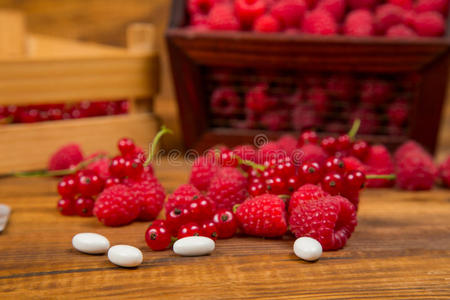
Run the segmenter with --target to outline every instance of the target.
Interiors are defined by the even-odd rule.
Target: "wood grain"
[[[267,239],[243,237],[217,241],[217,250],[210,256],[189,258],[177,257],[172,251],[152,252],[146,245],[143,236],[148,223],[138,223],[118,228],[105,228],[94,218],[62,217],[56,211],[56,179],[0,179],[0,200],[12,206],[13,211],[9,225],[0,236],[0,299],[98,298],[153,299],[318,299],[371,299],[375,298],[418,299],[432,298],[443,299],[450,296],[450,192],[442,190],[412,193],[389,190],[368,190],[363,193],[359,215],[359,225],[344,250],[325,253],[319,262],[313,263],[302,262],[295,257],[292,250],[293,238],[289,236],[279,239]],[[143,250],[144,264],[135,269],[121,269],[110,264],[105,255],[91,256],[78,253],[70,247],[73,234],[90,231],[101,233],[108,237],[113,245],[121,243],[133,245]],[[186,182],[188,174],[186,164],[178,160],[169,164],[164,158],[156,167],[157,174],[167,191],[171,192],[180,183]]]

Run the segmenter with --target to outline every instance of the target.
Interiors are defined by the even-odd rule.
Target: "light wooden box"
[[[117,153],[116,143],[119,138],[126,136],[133,138],[137,144],[146,149],[159,127],[158,119],[153,113],[152,99],[158,91],[158,58],[154,50],[154,28],[147,24],[132,24],[127,31],[127,48],[122,48],[75,41],[27,33],[23,14],[11,11],[0,11],[0,105],[12,105],[45,104],[91,100],[115,100],[128,99],[130,103],[130,113],[123,115],[98,117],[70,120],[52,121],[28,124],[18,124],[0,125],[0,173],[46,168],[49,156],[59,147],[70,142],[79,143],[87,154],[100,150]]]

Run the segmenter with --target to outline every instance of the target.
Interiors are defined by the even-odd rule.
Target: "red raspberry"
[[[334,17],[336,21],[340,21],[344,15],[346,8],[346,1],[344,0],[320,0],[318,3],[316,8],[321,9],[322,9],[328,12]]]
[[[316,5],[318,1],[319,0],[305,0],[305,2],[307,6],[309,9],[313,9]]]
[[[448,188],[450,188],[450,155],[439,167],[439,176],[441,180],[443,185]]]
[[[354,95],[356,84],[355,79],[351,75],[347,74],[338,74],[330,77],[327,82],[327,91],[333,96],[337,98],[342,101],[351,101]]]
[[[270,13],[274,17],[279,20],[283,28],[287,29],[290,28],[297,28],[301,23],[303,17],[306,10],[306,3],[302,0],[280,0],[273,5]]]
[[[239,111],[240,107],[240,102],[241,102],[239,97],[233,89],[228,87],[220,87],[215,89],[211,97],[210,103],[212,111],[216,114],[226,117],[232,116],[234,114]]]
[[[276,110],[274,111],[267,112],[261,117],[260,121],[261,125],[265,128],[272,131],[278,131],[283,130],[287,128],[289,124],[289,112],[285,110]]]
[[[189,28],[193,30],[203,31],[208,29],[208,24],[207,19],[208,21],[208,17],[207,15],[199,14],[191,14],[190,16],[190,20],[189,24],[190,24]]]
[[[364,164],[357,158],[353,156],[347,156],[349,157],[345,157],[341,160],[343,160],[347,171],[353,171],[355,170],[363,172],[365,169]]]
[[[389,100],[392,94],[392,89],[391,84],[386,81],[379,79],[369,79],[364,81],[363,82],[361,88],[361,101],[365,103],[372,104],[382,104]]]
[[[218,166],[215,161],[213,157],[209,155],[199,157],[194,161],[191,172],[190,176],[189,183],[194,186],[201,191],[206,191],[209,185],[212,178],[218,170]]]
[[[423,147],[416,142],[412,140],[409,140],[401,145],[401,146],[397,148],[394,154],[394,161],[398,161],[399,160],[404,156],[408,154],[409,152],[413,152],[418,151],[416,150],[422,151]]]
[[[287,156],[286,151],[279,146],[277,142],[268,142],[261,146],[258,151],[258,162],[262,164],[263,163],[270,160],[275,159],[285,158]]]
[[[218,209],[232,209],[235,204],[238,204],[243,202],[247,196],[247,181],[245,177],[235,168],[222,168],[211,181],[209,188],[207,192],[207,197],[211,199],[214,203],[215,202]]]
[[[365,162],[366,164],[365,174],[371,174],[375,175],[380,174],[386,175],[394,173],[394,164],[391,156],[389,152],[385,146],[381,145],[373,145],[370,149]],[[368,179],[367,182],[367,187],[389,187],[393,186],[395,182],[393,180],[379,179]]]
[[[321,118],[319,115],[310,104],[299,104],[292,110],[291,117],[291,122],[294,129],[298,131],[302,131],[302,130],[317,126],[321,123]]]
[[[235,0],[234,4],[236,13],[241,25],[245,29],[251,29],[255,20],[264,14],[266,10],[266,4],[265,0]]]
[[[78,144],[69,144],[64,146],[59,149],[50,157],[48,165],[48,170],[57,170],[68,169],[71,167],[75,166],[83,160],[83,156],[81,148]]]
[[[127,186],[119,184],[106,189],[98,196],[94,209],[94,214],[100,222],[107,226],[120,226],[128,224],[135,220],[139,215],[140,210],[139,201],[135,199],[131,190]]]
[[[426,12],[433,11],[442,13],[445,17],[448,13],[448,0],[418,0],[416,3],[415,7],[415,11],[420,12]]]
[[[233,148],[232,152],[236,155],[240,157],[241,159],[250,161],[255,162],[257,162],[257,150],[251,145],[242,145],[234,148]]]
[[[375,14],[375,19],[377,32],[383,34],[391,27],[395,25],[402,24],[403,22],[403,18],[405,11],[400,7],[395,5],[389,4],[384,4],[377,7]]]
[[[330,13],[324,10],[316,9],[306,14],[303,20],[302,27],[302,31],[306,33],[312,34],[325,35],[333,35],[337,34],[338,26],[336,22]]]
[[[216,0],[188,0],[187,2],[187,6],[188,12],[192,15],[207,15],[215,4]]]
[[[371,9],[377,5],[379,1],[375,0],[348,0],[348,5],[353,9]]]
[[[327,192],[323,191],[323,190],[320,186],[313,184],[306,184],[302,186],[301,186],[291,197],[289,204],[288,211],[290,215],[294,209],[301,205],[302,201],[317,200],[323,199],[329,195]]]
[[[152,221],[157,217],[161,210],[163,206],[166,195],[164,189],[157,179],[154,177],[147,180],[141,180],[132,184],[130,187],[132,193],[134,197],[138,202],[140,207],[140,211],[138,219],[144,221]]]
[[[412,8],[413,4],[413,1],[411,0],[388,0],[388,3],[401,7],[408,10]]]
[[[286,134],[282,136],[277,140],[277,143],[281,149],[282,149],[286,152],[287,156],[291,157],[297,147],[297,139],[293,136],[289,134]]]
[[[402,24],[398,24],[389,28],[386,33],[386,36],[394,38],[400,38],[417,37],[417,35],[414,30],[407,26]]]
[[[230,4],[226,3],[218,4],[214,6],[210,11],[207,22],[210,29],[214,30],[235,31],[239,30],[240,28],[239,20],[237,18],[234,13],[233,8]]]
[[[408,117],[409,113],[409,107],[407,103],[402,99],[398,99],[398,100],[391,104],[389,106],[387,110],[387,114],[389,118],[389,123],[394,125],[401,126],[405,123]],[[405,26],[403,25],[398,25],[401,26]]]
[[[306,236],[314,238],[320,242],[324,250],[335,250],[343,248],[355,229],[357,223],[355,206],[346,198],[339,196],[331,196],[318,200],[314,200],[304,201],[293,210],[289,220],[291,230],[297,238]]]
[[[299,149],[303,154],[303,162],[318,162],[319,164],[323,164],[327,158],[328,156],[326,152],[319,146],[314,144],[306,144]]]
[[[260,196],[249,198],[239,206],[236,212],[236,215],[239,225],[246,234],[255,236],[272,237],[282,236],[287,230],[285,203],[276,195],[265,194]]]
[[[278,32],[281,30],[281,26],[279,21],[274,17],[270,15],[263,15],[256,19],[254,23],[253,30],[257,32],[262,32],[269,33]]]
[[[109,158],[105,157],[100,159],[99,159],[89,164],[86,168],[87,170],[91,170],[97,173],[100,178],[104,180],[105,180],[110,177],[109,168],[111,161]]]
[[[187,208],[191,201],[195,200],[196,198],[200,197],[201,193],[197,188],[190,184],[183,184],[178,187],[172,194],[168,196],[167,202],[165,204],[165,208],[166,212],[169,212],[176,208],[180,209]]]
[[[257,113],[262,113],[270,109],[276,104],[276,100],[270,96],[269,97],[268,90],[268,85],[263,83],[264,84],[258,84],[250,89],[247,93],[245,98],[245,102],[246,108]]]
[[[345,35],[361,37],[362,36],[373,36],[375,32],[374,25],[375,20],[373,15],[370,11],[363,9],[357,9],[350,12],[346,17],[345,21],[343,25],[343,32]]]
[[[419,13],[416,17],[414,23],[414,28],[419,36],[431,37],[435,37],[442,36],[445,32],[445,21],[441,14],[432,11],[428,12]]]
[[[316,112],[323,113],[327,111],[329,104],[329,99],[327,95],[327,93],[323,88],[319,87],[314,87],[307,91],[306,99],[312,104],[312,105]]]

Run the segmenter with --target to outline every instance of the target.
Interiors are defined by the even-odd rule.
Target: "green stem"
[[[153,159],[154,156],[156,151],[156,148],[159,143],[159,142],[163,135],[167,134],[165,133],[173,134],[173,131],[163,125],[158,133],[157,133],[152,142],[151,149],[149,155],[144,163],[144,167],[149,165]]]
[[[247,160],[245,160],[239,157],[239,156],[235,154],[233,155],[237,158],[240,165],[246,165],[258,170],[263,171],[264,171],[266,167],[263,165],[258,164],[254,162]]]
[[[349,132],[348,131],[348,135],[352,141],[353,141],[356,135],[359,130],[361,124],[361,120],[359,119],[355,119],[351,128]]]
[[[390,180],[394,180],[396,179],[396,175],[394,174],[382,174],[378,175],[374,174],[368,174],[370,175],[366,175],[366,179],[381,179]]]

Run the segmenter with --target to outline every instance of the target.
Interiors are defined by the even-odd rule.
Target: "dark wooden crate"
[[[174,0],[170,23],[166,35],[177,96],[185,143],[187,147],[202,150],[219,142],[231,146],[242,143],[250,143],[256,134],[264,133],[272,139],[284,133],[255,130],[240,130],[229,128],[213,128],[209,121],[208,100],[202,73],[205,67],[258,68],[275,69],[295,69],[304,72],[361,72],[375,74],[419,73],[422,79],[418,88],[418,94],[413,101],[409,117],[410,125],[408,136],[369,135],[362,137],[374,143],[383,142],[393,148],[409,137],[418,141],[431,151],[435,150],[443,102],[445,98],[448,73],[449,38],[420,38],[413,40],[395,40],[382,37],[356,38],[341,36],[328,37],[286,34],[262,34],[246,32],[193,31],[185,27],[188,18],[185,7],[185,0]]]

